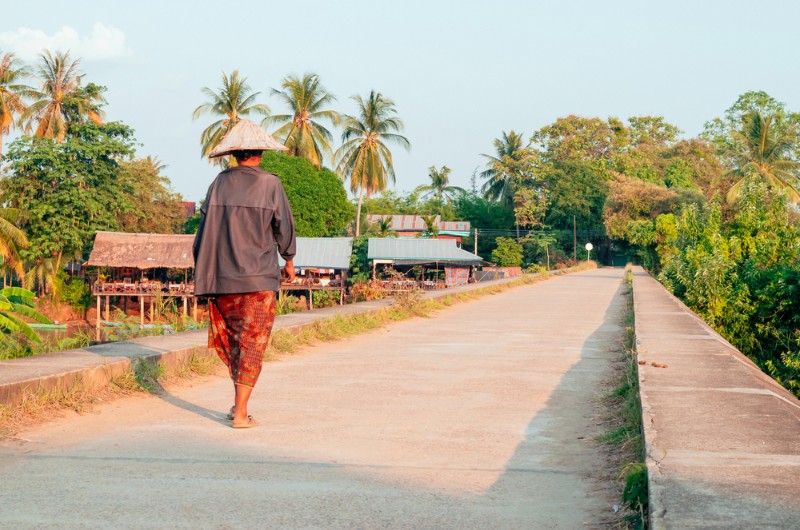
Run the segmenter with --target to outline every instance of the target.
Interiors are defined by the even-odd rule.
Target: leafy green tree
[[[353,215],[352,207],[341,181],[336,174],[326,168],[318,169],[305,159],[267,150],[263,155],[261,166],[266,170],[277,175],[283,183],[291,206],[296,225],[297,236],[308,237],[319,237],[336,235],[342,232]]]
[[[618,128],[617,135],[616,149],[612,157],[611,167],[616,171],[635,178],[648,182],[663,184],[663,172],[662,153],[674,145],[680,132],[678,128],[666,122],[663,117],[642,116],[632,117],[628,120],[630,126]]]
[[[512,238],[502,237],[496,238],[496,248],[492,253],[492,260],[497,266],[504,267],[517,267],[522,265],[523,257],[523,246]]]
[[[9,169],[7,177],[0,182],[0,194],[5,203],[25,213],[20,227],[28,234],[30,245],[19,253],[28,262],[40,262],[53,257],[59,265],[62,259],[79,257],[87,251],[97,230],[116,230],[119,226],[119,217],[133,207],[119,178],[119,161],[133,155],[133,131],[124,124],[114,122],[99,126],[91,122],[71,128],[63,143],[56,143],[53,139],[25,136],[16,140],[11,144],[8,155]]]
[[[129,210],[122,213],[119,218],[119,229],[124,232],[157,233],[165,234],[176,233],[186,221],[181,196],[171,189],[169,179],[160,173],[164,167],[157,158],[149,157],[120,162],[119,181],[130,200],[131,206]]]
[[[221,118],[207,127],[201,135],[201,157],[207,157],[220,142],[225,135],[241,118],[254,114],[268,116],[271,112],[267,105],[254,102],[259,92],[253,93],[247,82],[247,78],[240,78],[238,70],[234,70],[229,76],[222,72],[222,83],[217,92],[207,87],[202,89],[203,94],[208,97],[209,101],[197,107],[192,115],[193,121],[206,114]],[[219,164],[223,167],[236,164],[233,157],[218,157],[210,160],[214,165]]]
[[[647,268],[658,269],[659,264],[655,249],[657,241],[656,220],[661,214],[678,213],[687,206],[704,204],[704,197],[690,190],[672,189],[621,175],[616,175],[615,179],[609,183],[609,191],[604,210],[604,219],[606,231],[609,237],[627,242],[635,247],[634,251],[640,257]]]
[[[730,189],[727,195],[729,202],[733,202],[739,195],[743,183],[750,178],[759,177],[770,185],[787,192],[794,202],[800,201],[800,193],[797,188],[800,162],[791,156],[799,135],[795,127],[775,127],[775,116],[764,116],[754,110],[743,117],[742,130],[732,132],[733,139],[732,148],[736,151],[729,155],[734,167],[730,173],[739,179]]]
[[[362,211],[372,214],[398,214],[413,215],[421,213],[431,213],[423,210],[422,205],[419,200],[419,194],[416,190],[405,194],[389,189],[385,189],[380,192],[373,195],[363,200]]]
[[[560,229],[572,229],[574,220],[582,229],[594,229],[603,227],[603,210],[608,192],[608,183],[589,162],[578,160],[567,160],[560,162],[556,162],[545,174],[543,179],[547,192],[548,207],[544,223],[551,228]]]
[[[800,113],[792,112],[787,109],[786,105],[763,91],[749,91],[742,94],[733,105],[724,112],[723,116],[715,118],[706,123],[700,137],[716,146],[718,153],[722,158],[723,163],[729,170],[736,166],[733,160],[729,157],[743,150],[738,143],[741,138],[732,133],[741,130],[743,117],[753,112],[757,112],[764,116],[773,116],[773,126],[779,136],[783,136],[789,129],[797,129],[800,124]],[[800,160],[800,138],[795,137],[792,157]]]
[[[28,69],[18,61],[13,53],[5,53],[0,56],[0,159],[2,159],[3,149],[3,137],[9,133],[16,120],[26,109],[25,99],[33,94],[32,88],[22,83],[23,79],[29,77]]]
[[[498,230],[505,231],[515,228],[515,218],[513,206],[507,204],[490,201],[483,196],[474,186],[472,189],[456,197],[453,202],[455,219],[470,222],[472,228],[480,230]],[[495,238],[490,236],[478,237],[478,254],[487,257],[496,246]],[[473,233],[463,241],[465,247],[474,248],[475,243]]]
[[[620,120],[612,119],[606,121],[596,118],[586,118],[570,115],[540,129],[532,135],[531,141],[542,155],[543,160],[549,163],[568,160],[581,160],[594,163],[604,163],[609,166],[612,159],[620,150],[620,146],[627,143],[628,132]]]
[[[98,125],[103,123],[104,114],[101,108],[106,102],[102,94],[104,89],[95,85],[81,87],[82,75],[79,69],[80,59],[72,60],[68,52],[56,51],[53,55],[48,49],[40,55],[40,61],[35,72],[40,82],[40,88],[32,92],[31,96],[35,99],[22,114],[21,121],[26,124],[25,130],[30,131],[36,123],[35,135],[46,138],[53,138],[58,144],[65,140],[68,128],[72,124],[80,124],[88,120]]]
[[[549,173],[555,166],[571,161],[590,165],[601,180],[608,180],[614,172],[648,182],[661,185],[665,184],[669,168],[682,159],[692,170],[691,174],[699,186],[703,179],[714,179],[719,173],[719,168],[714,171],[707,171],[711,167],[704,167],[700,171],[698,166],[708,166],[714,159],[713,152],[696,140],[678,140],[679,129],[658,116],[636,116],[629,118],[627,125],[617,119],[583,118],[569,115],[535,132],[531,139],[536,147],[537,159],[537,173]],[[673,166],[671,175],[674,183],[677,169]],[[681,187],[693,187],[690,182],[683,181]],[[689,172],[684,172],[684,177],[689,176]]]
[[[331,132],[321,124],[320,120],[328,120],[334,125],[338,125],[342,119],[338,112],[324,108],[337,98],[325,90],[316,74],[306,72],[301,79],[293,75],[283,79],[282,90],[273,89],[272,94],[277,96],[292,110],[292,114],[275,115],[265,119],[263,123],[283,123],[274,133],[289,149],[289,153],[306,159],[319,169],[325,156],[332,157],[331,143],[333,138]]]
[[[531,152],[527,145],[523,143],[523,136],[512,130],[508,133],[502,132],[501,137],[494,140],[493,145],[495,149],[495,155],[481,155],[487,160],[484,171],[480,172],[480,177],[486,180],[481,189],[485,197],[492,201],[498,201],[513,204],[515,188],[516,183],[528,176],[532,169],[531,162]]]
[[[344,116],[342,140],[343,144],[337,151],[335,156],[338,161],[337,171],[343,178],[350,181],[351,192],[358,192],[355,236],[359,236],[360,230],[361,211],[364,194],[368,195],[384,190],[390,181],[395,182],[395,175],[391,153],[386,142],[392,142],[410,150],[410,142],[399,133],[403,128],[403,123],[397,116],[394,102],[373,90],[366,99],[356,96],[351,97],[358,105],[358,116]]]
[[[722,178],[724,172],[720,161],[716,154],[716,147],[705,140],[693,138],[679,141],[660,153],[661,166],[663,170],[663,181],[668,188],[698,189],[709,199],[721,192],[728,189],[729,185],[726,180]]]

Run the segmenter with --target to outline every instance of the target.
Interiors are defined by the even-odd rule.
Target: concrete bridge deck
[[[596,401],[620,356],[621,319],[624,308],[622,269],[603,269],[553,278],[440,310],[434,317],[407,320],[339,342],[320,344],[296,356],[266,365],[249,408],[262,425],[254,429],[234,430],[224,418],[232,397],[230,380],[220,374],[169,387],[164,394],[118,399],[98,408],[97,414],[73,415],[21,432],[16,439],[0,443],[0,522],[14,528],[67,527],[159,528],[591,528],[614,522],[613,504],[618,502],[615,485],[609,480],[604,448],[593,441],[602,431]]]
[[[603,475],[602,451],[590,440],[600,432],[593,403],[619,354],[622,270],[600,269],[551,279],[443,310],[433,318],[408,320],[349,340],[316,346],[304,354],[266,366],[251,407],[263,426],[242,432],[228,428],[223,416],[229,405],[230,383],[224,376],[209,376],[158,395],[127,398],[101,406],[95,414],[68,416],[0,443],[0,528],[62,527],[479,528],[592,528],[615,523],[610,507],[617,499]],[[634,275],[637,345],[644,364],[640,369],[653,528],[799,528],[800,510],[795,500],[800,482],[800,402],[751,364],[639,268]],[[166,361],[204,346],[205,331],[146,339],[102,352],[103,361],[150,355]],[[1,363],[0,382],[10,373]],[[375,304],[346,311],[375,310]],[[309,313],[296,318],[320,318]]]

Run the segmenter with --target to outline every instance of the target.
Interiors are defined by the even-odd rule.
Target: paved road
[[[230,528],[587,528],[607,524],[616,495],[611,484],[599,478],[604,470],[604,452],[591,441],[600,428],[593,399],[601,393],[619,354],[623,301],[619,295],[622,270],[603,269],[559,277],[445,309],[432,318],[408,320],[346,341],[319,345],[286,360],[266,365],[250,408],[263,425],[247,430],[231,430],[223,416],[230,404],[230,382],[219,374],[168,388],[164,395],[118,399],[82,416],[72,414],[0,444],[0,527]]]

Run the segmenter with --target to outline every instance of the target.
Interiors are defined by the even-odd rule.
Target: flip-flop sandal
[[[236,405],[232,406],[229,412],[226,417],[229,421],[232,421],[234,417],[235,410],[235,406]]]
[[[250,428],[258,426],[257,422],[250,414],[246,421],[242,421],[238,422],[234,421],[232,424],[233,428]]]

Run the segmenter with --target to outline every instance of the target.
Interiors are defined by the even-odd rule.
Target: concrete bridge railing
[[[643,270],[634,267],[635,327],[646,456],[649,479],[651,528],[800,528],[800,504],[796,501],[800,486],[800,401],[764,373]]]

